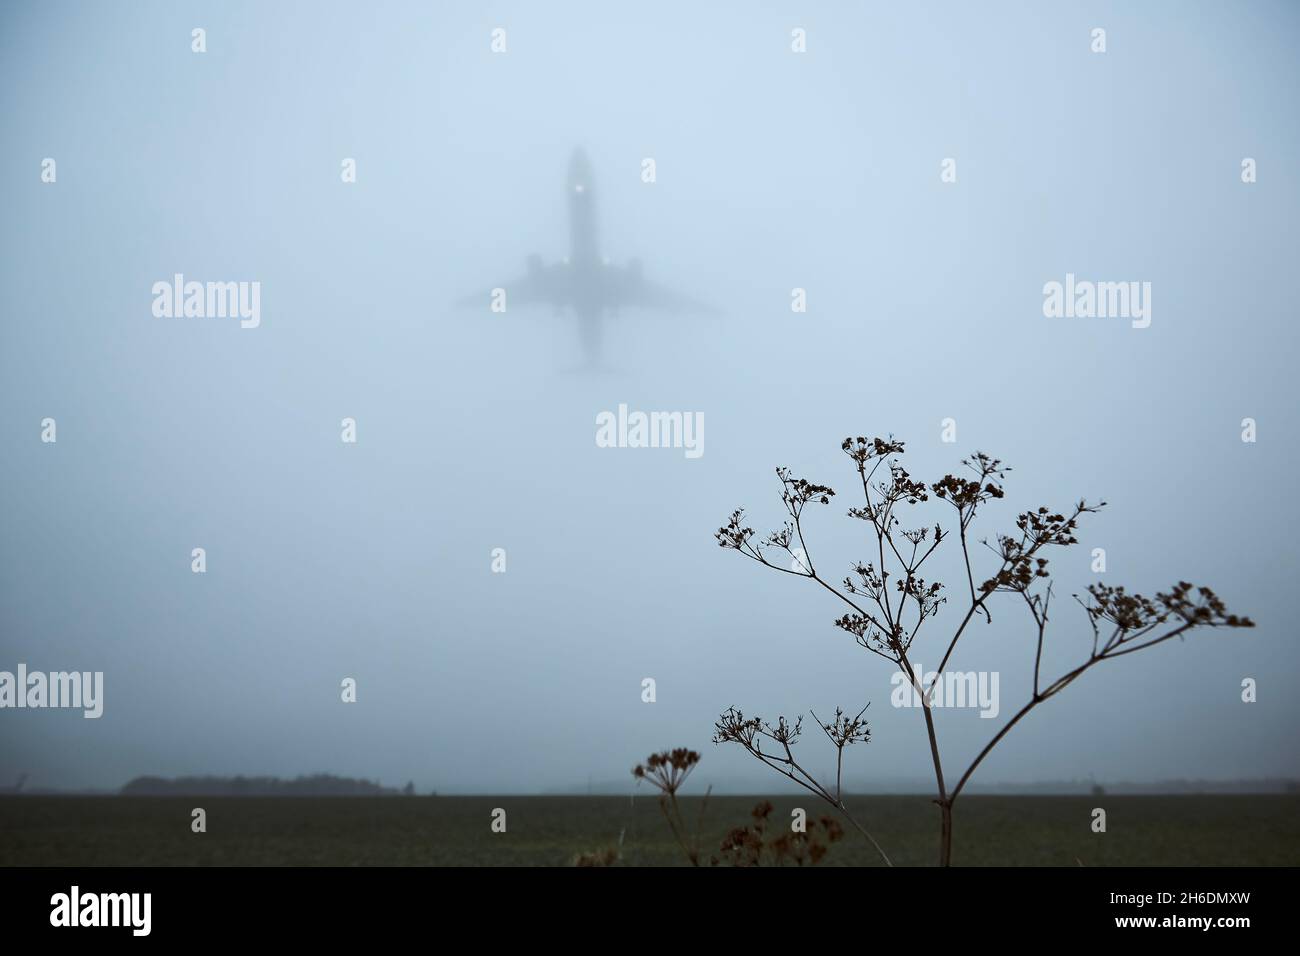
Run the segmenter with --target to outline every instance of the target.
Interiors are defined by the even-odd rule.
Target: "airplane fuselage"
[[[590,165],[584,153],[578,149],[571,158],[568,175],[568,200],[570,223],[570,246],[569,263],[571,267],[597,268],[600,264],[594,195]]]
[[[602,335],[602,315],[606,307],[603,276],[604,263],[599,249],[595,202],[590,163],[582,150],[576,150],[570,160],[567,181],[568,203],[570,226],[570,251],[566,265],[571,306],[578,317],[580,339],[589,361],[595,361],[600,351]]]

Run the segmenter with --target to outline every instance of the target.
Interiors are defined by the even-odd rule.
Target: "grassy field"
[[[680,865],[683,861],[651,793],[635,797],[514,797],[258,798],[0,797],[0,865],[255,865],[568,865],[577,853],[620,844],[623,865]],[[1108,866],[1197,865],[1300,865],[1300,796],[1106,796],[1098,797],[963,796],[956,809],[954,861],[958,865]],[[938,810],[923,797],[875,796],[852,799],[851,806],[899,865],[932,865],[937,855]],[[702,845],[711,852],[729,828],[747,824],[756,797],[713,797],[704,820]],[[880,861],[857,833],[849,829],[822,865],[877,865]],[[823,811],[808,799],[774,797],[773,826],[787,827],[792,807],[801,806],[815,817]],[[1098,805],[1107,811],[1107,833],[1097,835],[1090,830],[1091,810]],[[191,833],[191,808],[207,810],[207,833]],[[493,834],[490,825],[493,808],[507,810],[507,833]],[[682,800],[688,820],[697,818],[698,797]]]

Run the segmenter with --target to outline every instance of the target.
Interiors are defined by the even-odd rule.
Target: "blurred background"
[[[851,755],[846,783],[860,790],[931,786],[921,715],[889,706],[891,668],[831,625],[842,609],[814,584],[770,572],[716,546],[712,532],[739,506],[762,532],[781,524],[777,464],[840,492],[807,518],[813,560],[836,581],[866,552],[843,437],[893,434],[906,441],[909,471],[930,482],[978,448],[1010,463],[1006,498],[984,512],[977,535],[1010,530],[1018,511],[1103,497],[1109,504],[1052,563],[1058,579],[1046,670],[1054,674],[1086,656],[1091,631],[1068,596],[1099,580],[1152,593],[1181,579],[1210,585],[1257,629],[1203,633],[1096,669],[1012,733],[975,777],[982,784],[1282,777],[1300,774],[1292,590],[1296,577],[1295,412],[1298,15],[1291,4],[692,4],[670,0],[649,7],[592,3],[6,4],[0,15],[0,291],[0,462],[0,669],[104,671],[104,717],[48,709],[0,712],[0,783],[29,772],[28,787],[114,789],[136,775],[339,773],[446,793],[628,790],[632,764],[664,746],[701,749],[698,788],[775,791],[781,781],[735,748],[708,746],[716,715],[731,705],[766,716],[869,707],[873,743]],[[716,317],[625,309],[606,323],[605,370],[575,374],[581,351],[572,314],[454,303],[568,254],[567,162],[578,146],[590,157],[603,253],[720,310]],[[1007,598],[965,636],[951,668],[1000,672],[1001,720],[958,709],[937,714],[946,760],[963,766],[1029,693],[1034,635],[1026,612]],[[1083,279],[1152,283],[1152,322],[1044,318],[1042,286],[1070,272]],[[260,281],[261,322],[153,317],[151,286],[178,273],[200,281]],[[595,417],[618,407],[703,414],[705,453],[595,446]],[[958,550],[929,566],[951,596],[911,656],[932,669],[962,612]],[[834,754],[812,727],[807,764],[829,770]],[[1258,183],[1241,183],[1242,158],[1258,160]],[[44,417],[57,419],[57,444],[39,441]],[[357,444],[340,442],[342,418],[357,420]],[[1258,680],[1258,703],[1241,702],[1242,679]],[[207,549],[207,573],[190,573],[194,547]],[[357,703],[339,701],[343,678],[357,680]],[[935,502],[916,523],[952,522]],[[43,158],[57,160],[57,183],[40,182]],[[807,312],[791,312],[791,289],[806,289]],[[1106,574],[1091,572],[1092,548],[1106,549]],[[1240,440],[1245,417],[1258,421],[1258,442]],[[957,182],[939,181],[944,158],[956,159]],[[340,182],[343,159],[356,159],[356,183]],[[206,53],[191,52],[192,29],[206,29]],[[492,573],[492,549],[506,549],[507,572]],[[1107,52],[1090,51],[1095,27],[1106,29]]]

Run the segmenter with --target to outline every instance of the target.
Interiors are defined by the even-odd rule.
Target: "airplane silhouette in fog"
[[[539,254],[528,256],[526,274],[499,286],[505,291],[505,310],[523,306],[551,306],[558,315],[567,307],[577,316],[580,340],[588,369],[600,365],[604,319],[623,307],[659,310],[672,313],[718,314],[716,309],[644,278],[640,259],[631,259],[626,266],[616,266],[600,253],[591,166],[584,151],[579,148],[570,156],[566,185],[570,225],[570,254],[559,262],[546,265]],[[466,305],[482,305],[485,297],[478,295],[461,301]]]

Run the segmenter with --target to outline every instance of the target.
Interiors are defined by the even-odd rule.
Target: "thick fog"
[[[850,753],[845,777],[854,788],[928,779],[931,764],[920,712],[890,706],[892,668],[832,624],[847,609],[816,585],[720,550],[712,534],[739,506],[761,533],[782,524],[778,464],[838,492],[805,514],[810,556],[833,582],[868,552],[844,436],[897,435],[913,477],[931,482],[978,448],[1008,462],[1007,495],[976,520],[975,538],[1011,530],[1020,510],[1104,498],[1073,548],[1051,554],[1057,578],[1044,670],[1055,674],[1087,655],[1091,631],[1070,595],[1100,581],[1154,593],[1181,579],[1211,586],[1256,629],[1207,631],[1098,666],[1019,725],[978,772],[976,783],[1300,775],[1295,624],[1296,241],[1300,19],[1291,4],[506,3],[212,4],[6,4],[0,18],[2,321],[0,328],[0,671],[103,671],[103,710],[0,709],[0,786],[27,772],[29,787],[115,788],[136,775],[338,773],[447,792],[528,792],[633,785],[629,769],[653,750],[688,745],[705,755],[691,788],[778,789],[779,779],[735,747],[710,744],[714,720],[728,705],[768,717],[869,707],[873,742]],[[574,309],[514,305],[510,284],[570,255],[571,156],[586,151],[600,255],[710,309],[623,308],[605,318],[598,362],[588,362]],[[999,672],[1000,715],[937,711],[945,759],[959,770],[1029,695],[1035,630],[1019,598],[1000,595],[963,638],[950,668]],[[1044,316],[1045,283],[1083,280],[1149,283],[1150,320]],[[156,315],[155,283],[260,282],[259,321]],[[696,449],[600,447],[596,418],[621,406],[703,420]],[[954,537],[927,568],[950,596],[911,654],[931,670],[964,610],[965,577]],[[832,749],[814,726],[798,746],[813,770],[832,767]],[[930,500],[915,523],[953,525],[949,506]],[[997,561],[976,544],[985,575]]]

